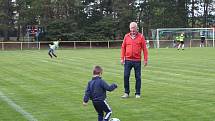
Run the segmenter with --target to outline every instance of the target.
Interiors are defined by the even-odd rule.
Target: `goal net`
[[[214,42],[215,28],[160,28],[158,29],[151,30],[152,34],[152,39],[153,39],[151,43],[154,43],[150,45],[153,45],[155,49],[156,48],[171,48],[175,47],[176,43],[176,37],[180,35],[182,33],[184,33],[185,36],[184,41],[185,47],[199,47],[200,45],[201,40],[201,36],[204,35],[205,39],[205,43],[204,41],[205,47],[214,47]]]

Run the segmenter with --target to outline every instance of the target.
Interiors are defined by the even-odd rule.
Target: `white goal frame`
[[[212,47],[214,47],[215,45],[214,41],[215,37],[215,28],[159,28],[157,29],[156,30],[156,36],[157,48],[160,48],[160,41],[161,41],[159,37],[159,32],[162,31],[166,30],[173,31],[183,31],[183,29],[186,33],[186,30],[200,30],[204,31],[207,30],[211,30],[212,32],[212,43],[213,41]]]

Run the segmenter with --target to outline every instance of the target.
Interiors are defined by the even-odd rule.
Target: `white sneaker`
[[[137,98],[138,98],[142,97],[139,95],[134,96]]]
[[[126,93],[125,92],[123,96],[120,97],[124,98],[128,98],[130,96]]]

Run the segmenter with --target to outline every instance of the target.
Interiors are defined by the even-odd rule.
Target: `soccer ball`
[[[110,121],[121,121],[117,118],[111,118]]]

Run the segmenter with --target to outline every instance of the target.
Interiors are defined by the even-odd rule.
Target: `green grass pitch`
[[[149,62],[147,68],[142,67],[142,97],[136,100],[134,94],[135,79],[133,69],[131,73],[130,83],[131,91],[130,98],[126,99],[119,98],[123,93],[123,67],[120,63],[120,49],[87,49],[57,50],[58,59],[51,59],[48,57],[47,50],[2,51],[0,53],[0,121],[25,121],[29,120],[48,121],[97,121],[97,115],[90,100],[87,107],[82,106],[82,99],[87,82],[91,79],[93,66],[98,65],[102,66],[104,70],[103,77],[109,84],[114,82],[118,84],[118,88],[112,92],[108,92],[108,101],[113,111],[112,117],[118,118],[122,121],[215,121],[215,57],[214,48],[186,48],[188,49],[178,51],[175,49],[149,49]]]

